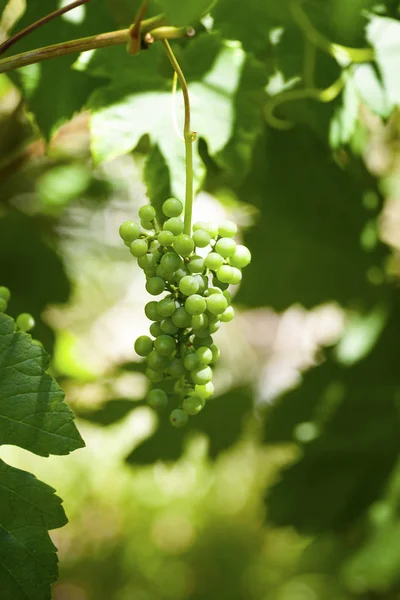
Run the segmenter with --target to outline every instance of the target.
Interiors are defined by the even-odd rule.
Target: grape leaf
[[[155,433],[135,448],[126,459],[128,463],[145,465],[160,461],[171,461],[178,460],[183,452],[186,435],[196,432],[204,433],[209,438],[209,456],[215,458],[239,439],[242,432],[244,418],[252,412],[252,396],[248,389],[237,389],[220,396],[209,400],[205,408],[199,415],[190,418],[187,426],[183,429],[175,429],[170,423],[166,415],[161,415],[159,426]]]
[[[3,12],[8,3],[9,0],[0,0],[0,19],[1,17]]]
[[[56,549],[48,534],[48,530],[62,527],[67,521],[61,502],[51,487],[39,481],[31,474],[12,467],[0,460],[0,587],[2,600],[49,600],[51,596],[50,586],[57,578],[58,573]]]
[[[208,11],[213,4],[213,0],[191,0],[183,3],[181,0],[158,0],[158,3],[170,22],[176,26],[192,25],[201,19]]]
[[[83,446],[83,442],[73,422],[73,413],[64,401],[64,393],[53,378],[45,372],[49,365],[49,357],[41,347],[32,343],[30,335],[16,332],[13,319],[0,313],[0,434],[1,444],[14,444],[44,457],[50,454],[63,455]]]
[[[400,59],[400,22],[386,17],[372,16],[367,28],[367,38],[374,48],[376,55],[375,59],[379,68],[389,102],[394,106],[400,104],[400,71],[398,67]]]

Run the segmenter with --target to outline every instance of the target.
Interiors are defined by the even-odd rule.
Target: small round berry
[[[205,262],[203,258],[195,255],[196,256],[192,256],[186,266],[190,273],[196,274],[200,274],[203,273],[205,266]]]
[[[7,303],[9,302],[11,295],[10,291],[7,287],[3,286],[0,286],[0,298],[4,299],[6,302]]]
[[[184,257],[188,256],[193,252],[194,248],[194,242],[191,237],[187,235],[182,233],[182,234],[176,236],[174,241],[173,246],[176,252],[180,255]]]
[[[171,362],[168,368],[168,370],[170,374],[173,378],[178,378],[185,374],[185,367],[184,369],[183,361],[179,358],[174,358]]]
[[[171,355],[174,351],[176,347],[175,339],[171,336],[164,334],[156,338],[154,342],[154,347],[158,354],[165,356]]]
[[[195,393],[201,397],[206,400],[212,396],[214,392],[214,387],[211,381],[206,384],[204,385],[195,385]]]
[[[155,338],[164,333],[163,328],[162,330],[161,325],[159,322],[155,322],[150,325],[149,330],[152,336],[155,337]]]
[[[198,274],[194,274],[194,279],[198,282],[199,286],[198,292],[201,296],[205,291],[208,285],[208,279],[206,276]]]
[[[141,207],[140,206],[138,213],[141,220],[145,222],[150,222],[154,220],[156,216],[156,212],[153,206],[149,205],[145,205]]]
[[[154,229],[153,223],[149,221],[147,221],[141,220],[140,223],[142,228],[149,231]]]
[[[139,266],[140,267],[145,271],[147,271],[156,268],[161,257],[160,253],[156,252],[151,252],[153,253],[147,253],[139,257],[138,258],[137,262]]]
[[[167,356],[159,354],[156,350],[152,350],[147,357],[148,366],[152,369],[156,371],[162,371],[169,366],[170,360]],[[160,338],[156,338],[156,340],[158,339]]]
[[[168,403],[168,399],[167,395],[164,390],[155,388],[150,391],[147,396],[147,404],[154,409],[162,409],[166,407]]]
[[[240,283],[242,279],[242,273],[240,269],[235,267],[231,267],[232,271],[231,272],[231,279],[229,283],[232,285],[236,285]]]
[[[201,346],[201,347],[197,349],[195,353],[199,358],[201,364],[207,365],[212,362],[213,358],[213,356],[212,349],[204,346]]]
[[[157,309],[158,303],[159,302],[153,301],[149,301],[145,306],[144,310],[145,314],[149,320],[154,321],[161,321],[162,319],[161,314],[160,316]]]
[[[179,307],[172,316],[171,318],[174,324],[178,327],[182,329],[190,326],[191,322],[191,316],[184,307]]]
[[[154,383],[158,383],[162,381],[163,377],[162,373],[151,368],[147,368],[145,371],[146,376],[150,381]]]
[[[195,384],[204,385],[211,381],[212,377],[212,369],[208,366],[204,366],[199,369],[191,371],[191,376],[192,380]]]
[[[166,217],[170,218],[173,217],[179,217],[181,214],[183,210],[183,206],[181,202],[177,199],[175,198],[170,198],[163,203],[162,207],[162,211]]]
[[[169,335],[174,335],[178,332],[179,328],[174,324],[173,320],[169,317],[167,318],[162,320],[160,326],[162,332]]]
[[[134,347],[135,350],[138,355],[144,357],[148,355],[153,349],[153,342],[151,338],[147,336],[143,335],[138,337],[135,342]]]
[[[122,223],[119,229],[119,233],[121,238],[126,242],[131,243],[135,240],[139,238],[141,232],[138,224],[131,220],[129,220]]]
[[[173,426],[177,428],[181,428],[185,426],[187,424],[188,420],[188,415],[184,410],[180,409],[175,409],[171,412],[170,417],[170,421]]]
[[[193,294],[188,297],[185,302],[185,308],[189,314],[194,315],[200,315],[205,312],[207,308],[207,304],[205,299],[201,296],[197,294]]]
[[[152,277],[148,279],[145,286],[147,291],[152,295],[157,295],[161,294],[164,290],[165,288],[165,284],[164,280],[160,277],[156,276],[157,277]]]
[[[183,362],[184,368],[190,371],[191,371],[195,369],[199,369],[201,365],[201,362],[199,356],[198,356],[194,353],[190,353],[185,356]]]
[[[157,239],[159,242],[161,246],[167,247],[171,246],[173,242],[175,237],[173,233],[170,231],[166,230],[159,232]]]
[[[192,316],[191,325],[194,330],[199,330],[207,328],[208,324],[208,316],[203,313],[201,314]]]
[[[223,265],[224,261],[223,257],[219,254],[216,252],[210,252],[206,258],[205,259],[205,266],[210,269],[214,271],[216,271]]]
[[[250,251],[246,246],[242,245],[237,245],[235,251],[233,255],[230,259],[230,264],[235,267],[240,269],[246,267],[251,261],[251,255]]]
[[[193,346],[196,350],[197,349],[203,346],[210,347],[214,344],[213,339],[211,335],[208,335],[203,337],[203,334],[200,338],[197,334],[199,332],[196,332],[196,336],[193,339]],[[204,333],[202,330],[202,334]]]
[[[208,232],[202,229],[199,229],[193,232],[192,238],[194,242],[196,247],[203,248],[209,245],[210,243],[210,236]]]
[[[238,229],[236,224],[232,221],[227,220],[227,221],[222,222],[218,227],[218,233],[221,238],[230,238],[234,237],[237,233]]]
[[[30,331],[35,325],[35,322],[33,316],[28,313],[22,313],[17,317],[16,322],[16,324],[17,328],[21,331],[26,332]]]
[[[220,320],[223,322],[229,322],[233,320],[234,316],[234,309],[232,306],[228,306],[224,312],[220,315]]]
[[[133,256],[138,257],[144,256],[148,251],[148,245],[145,239],[135,239],[130,245],[130,251]]]
[[[215,251],[223,257],[228,258],[234,255],[236,248],[236,243],[232,238],[225,237],[218,240],[215,245]]]
[[[228,265],[223,265],[217,270],[216,274],[217,278],[220,282],[228,284],[231,283],[232,279],[234,278],[234,274],[233,267],[232,267]]]
[[[172,316],[176,309],[176,305],[174,299],[170,297],[166,297],[159,301],[157,305],[157,311],[163,318]]]
[[[207,310],[211,313],[215,315],[220,315],[226,310],[227,306],[227,301],[225,297],[221,294],[211,294],[207,299]]]
[[[171,252],[167,252],[162,256],[160,265],[161,264],[167,271],[175,271],[181,267],[182,265],[182,260],[180,256],[173,251],[169,251]]]
[[[197,280],[192,276],[184,276],[179,282],[179,288],[183,295],[189,296],[196,293],[197,292],[199,288],[199,284]]]
[[[7,307],[7,302],[4,298],[0,298],[0,313],[4,313],[6,311]]]
[[[219,360],[220,356],[220,351],[219,347],[215,344],[213,344],[210,348],[210,350],[212,354],[212,361],[210,362],[214,363]]]
[[[204,398],[200,396],[195,394],[191,394],[185,398],[182,404],[182,408],[187,414],[192,416],[196,415],[204,408],[205,402]]]
[[[164,223],[163,228],[164,230],[169,231],[175,236],[181,235],[184,229],[184,222],[180,219],[176,217],[174,217],[169,219]]]

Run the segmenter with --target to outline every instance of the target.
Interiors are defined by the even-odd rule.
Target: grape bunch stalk
[[[163,203],[162,211],[166,218],[161,228],[156,218],[156,211],[152,205],[144,205],[139,210],[140,225],[132,220],[125,221],[119,228],[120,236],[146,275],[146,290],[153,296],[165,295],[159,300],[146,303],[145,314],[152,322],[149,329],[151,336],[143,335],[137,338],[134,348],[137,354],[145,359],[147,364],[145,373],[154,386],[147,396],[147,402],[154,409],[164,409],[170,400],[176,404],[170,415],[171,424],[178,428],[186,425],[189,417],[199,413],[213,393],[212,368],[219,359],[220,351],[212,337],[222,324],[235,318],[228,286],[239,284],[242,278],[242,269],[250,263],[251,255],[247,247],[237,244],[233,238],[237,233],[237,225],[231,221],[224,221],[218,225],[208,222],[194,223],[192,236],[184,233],[184,221],[180,218],[184,207],[178,199],[170,198]],[[172,382],[172,392],[168,394],[160,385],[167,381]]]

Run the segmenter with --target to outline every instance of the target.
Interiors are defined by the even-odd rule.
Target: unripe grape
[[[196,274],[192,277],[198,282],[199,286],[198,292],[196,292],[200,295],[203,295],[206,290],[208,286],[208,278],[204,275]]]
[[[221,290],[221,292],[226,291],[229,286],[228,283],[222,282],[216,277],[214,277],[213,280],[213,284]],[[224,264],[223,266],[225,266]]]
[[[199,369],[191,371],[191,378],[192,380],[195,384],[204,385],[211,381],[212,379],[212,371],[210,367],[208,366],[204,366]]]
[[[161,325],[159,322],[155,322],[150,325],[149,330],[152,336],[155,337],[155,338],[164,333],[163,328],[162,330]]]
[[[218,228],[218,233],[221,238],[230,238],[234,237],[237,233],[238,229],[236,224],[232,221],[227,220],[221,223]]]
[[[135,221],[129,220],[122,223],[119,229],[119,233],[121,238],[126,242],[131,243],[135,240],[138,239],[141,233],[139,225]]]
[[[185,369],[183,363],[183,361],[179,358],[174,358],[171,362],[168,368],[168,370],[170,374],[173,378],[178,378],[185,374]]]
[[[148,230],[152,230],[154,229],[154,225],[149,221],[147,221],[141,220],[140,223],[142,228]]]
[[[154,239],[150,241],[149,250],[150,252],[154,252],[159,251],[159,254],[162,255],[160,251],[161,246],[158,240]]]
[[[201,365],[202,364],[203,364],[207,365],[212,362],[213,358],[212,348],[211,350],[210,348],[203,346],[202,346],[196,350],[195,354],[199,357]],[[212,347],[215,346],[214,344]]]
[[[167,395],[164,390],[160,389],[152,389],[147,396],[147,404],[154,409],[161,409],[166,407],[168,403],[168,399]]]
[[[212,396],[214,392],[214,387],[212,383],[213,382],[208,382],[208,383],[204,385],[200,385],[196,384],[195,387],[195,393],[201,397],[206,400]]]
[[[213,344],[210,348],[210,350],[212,354],[212,363],[214,363],[219,360],[220,356],[220,351],[219,347],[215,344]]]
[[[177,428],[181,428],[185,426],[187,424],[188,420],[188,415],[184,410],[180,409],[176,409],[171,412],[170,419],[170,421],[173,426]]]
[[[178,283],[184,277],[188,275],[188,273],[186,269],[182,267],[182,268],[177,269],[174,274],[174,280]]]
[[[188,270],[192,273],[197,274],[203,273],[205,266],[205,262],[203,258],[199,256],[193,256],[187,264],[187,266]]]
[[[175,241],[174,239],[173,247],[178,254],[185,257],[189,256],[193,252],[194,248],[194,244],[193,239],[189,236],[185,234],[181,234],[176,236]]]
[[[177,235],[183,234],[182,233],[184,229],[184,223],[181,219],[174,217],[169,219],[164,223],[163,228],[165,230],[172,232],[174,236],[179,236]]]
[[[233,320],[234,316],[234,310],[232,306],[228,306],[224,312],[220,315],[220,320],[223,322],[229,322]]]
[[[251,261],[251,255],[250,251],[246,246],[242,245],[237,245],[235,251],[233,255],[230,259],[230,264],[235,267],[241,269],[247,266]]]
[[[136,340],[134,346],[136,353],[140,356],[144,357],[148,355],[153,349],[153,342],[151,338],[143,335],[144,336],[139,336]]]
[[[161,321],[162,319],[161,314],[160,316],[157,309],[158,303],[159,302],[153,301],[149,301],[145,306],[144,311],[148,319],[152,321]]]
[[[204,337],[199,337],[197,334],[193,339],[193,346],[196,350],[197,349],[203,346],[210,347],[211,347],[213,343],[213,339],[211,335],[208,335]],[[200,331],[203,333],[202,329]]]
[[[190,353],[185,356],[183,362],[184,368],[190,371],[191,371],[195,369],[199,369],[201,365],[201,362],[199,356],[198,356],[194,353]]]
[[[183,210],[183,206],[181,202],[177,199],[174,198],[170,198],[163,203],[162,207],[162,211],[166,217],[177,217],[181,214]]]
[[[0,286],[0,298],[4,299],[6,302],[7,303],[9,302],[11,295],[10,291],[7,287],[3,286]]]
[[[219,253],[215,252],[210,252],[206,258],[205,259],[205,266],[210,269],[214,271],[215,271],[220,268],[223,264],[224,263],[224,259]]]
[[[197,294],[193,294],[188,297],[185,302],[185,308],[189,314],[194,315],[200,315],[205,312],[207,307],[206,300],[201,296]]]
[[[163,377],[162,373],[151,368],[147,368],[145,371],[145,374],[150,381],[154,383],[158,383],[162,381]]]
[[[193,333],[195,334],[196,338],[197,339],[208,338],[210,335],[210,328],[208,327],[204,327],[206,328],[193,329]]]
[[[158,354],[165,356],[171,355],[174,351],[176,347],[175,339],[171,336],[164,334],[156,338],[154,342],[154,347]]]
[[[145,205],[141,207],[140,206],[138,213],[141,220],[146,222],[150,222],[154,220],[156,216],[156,212],[153,206],[149,205]]]
[[[234,276],[234,272],[232,267],[228,265],[223,265],[217,270],[216,275],[218,280],[223,283],[229,284]]]
[[[175,237],[173,233],[171,231],[165,230],[159,233],[157,238],[159,242],[161,245],[166,247],[171,246],[173,242]]]
[[[147,281],[145,286],[147,291],[152,295],[157,295],[161,294],[164,290],[165,288],[165,284],[164,280],[160,277],[156,276],[157,277],[152,277]]]
[[[175,312],[176,308],[175,300],[171,297],[166,297],[159,301],[157,305],[157,310],[160,315],[164,318],[169,317]]]
[[[184,307],[179,307],[171,317],[173,322],[176,326],[180,328],[184,328],[188,327],[191,323],[191,316],[186,310]]]
[[[173,278],[174,274],[174,270],[167,270],[164,266],[160,264],[157,268],[156,271],[156,276],[159,277],[165,281],[169,281]]]
[[[161,321],[160,327],[162,332],[169,335],[175,335],[178,331],[179,328],[175,325],[170,317],[167,318]]]
[[[179,282],[179,288],[182,293],[187,296],[189,296],[196,293],[197,292],[199,288],[199,284],[197,280],[192,276],[184,276]]]
[[[152,369],[156,371],[161,371],[168,367],[170,360],[167,356],[159,354],[156,350],[152,350],[147,357],[148,366]],[[156,338],[156,340],[160,338]]]
[[[208,233],[207,222],[203,221],[199,221],[194,223],[192,228],[194,233],[195,232],[200,230],[207,231]]]
[[[242,275],[241,270],[235,267],[231,267],[232,270],[231,275],[231,279],[229,283],[232,285],[236,285],[240,283],[242,279]]]
[[[146,240],[142,239],[135,239],[130,245],[130,251],[133,256],[137,257],[144,256],[148,251],[148,245]]]
[[[147,253],[139,257],[138,258],[137,262],[140,267],[144,270],[149,270],[156,267],[161,257],[161,256],[158,252],[156,253]]]
[[[225,237],[218,240],[215,245],[215,251],[223,257],[226,258],[232,257],[235,252],[236,248],[236,243],[232,238]]]
[[[223,313],[227,307],[227,301],[225,297],[221,294],[211,294],[207,299],[207,310],[215,315],[219,315]]]
[[[182,260],[179,255],[172,251],[171,252],[167,252],[162,256],[160,264],[168,271],[175,271],[181,267],[182,265]]]
[[[228,305],[231,304],[232,300],[232,298],[230,292],[228,290],[224,290],[223,293],[224,297],[227,299]]]
[[[213,334],[220,329],[221,322],[222,321],[218,320],[216,322],[210,323],[209,328],[210,333]]]
[[[7,307],[7,301],[3,298],[0,297],[0,313],[4,313],[6,311]]]
[[[202,314],[192,316],[191,325],[194,330],[198,330],[205,329],[208,325],[208,317],[204,313]]]
[[[216,238],[218,235],[218,227],[216,223],[209,221],[207,222],[206,223],[205,230],[207,231],[212,239]]]
[[[16,319],[16,324],[17,328],[21,331],[26,332],[30,331],[35,325],[35,323],[34,319],[31,314],[27,313],[21,313]]]
[[[185,412],[190,415],[193,416],[199,413],[203,408],[205,404],[205,399],[200,396],[195,394],[191,394],[185,398],[182,404],[182,407]]]
[[[200,248],[204,248],[210,244],[210,236],[208,232],[202,229],[199,229],[193,232],[192,238],[196,246]]]

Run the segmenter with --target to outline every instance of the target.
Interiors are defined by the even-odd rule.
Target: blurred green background
[[[196,37],[173,45],[189,81],[193,106],[193,127],[197,130],[195,220],[234,219],[254,257],[235,299],[237,318],[216,335],[223,354],[215,374],[216,396],[184,432],[172,430],[165,415],[158,418],[144,403],[147,385],[132,344],[137,336],[148,332],[143,307],[148,298],[141,273],[119,238],[117,228],[147,200],[158,202],[181,191],[184,180],[183,148],[171,121],[171,70],[158,44],[133,59],[120,47],[51,61],[0,78],[0,284],[11,288],[10,315],[29,310],[38,322],[33,334],[53,357],[51,371],[65,391],[87,446],[67,457],[38,458],[14,447],[1,447],[1,457],[49,482],[63,499],[70,524],[51,534],[59,550],[60,578],[53,588],[54,600],[390,600],[400,599],[400,472],[399,468],[400,246],[400,30],[398,2],[314,0],[307,4],[307,17],[326,38],[347,46],[372,46],[377,53],[375,63],[340,65],[335,58],[315,48],[314,83],[321,90],[342,74],[344,90],[328,105],[306,98],[280,104],[275,115],[294,124],[281,131],[271,126],[268,102],[287,88],[307,87],[307,34],[295,19],[287,1],[219,0],[205,19],[196,21]],[[15,46],[15,52],[128,25],[136,13],[138,2],[94,0],[93,4],[43,28]],[[29,3],[0,1],[2,37],[53,10],[58,2]]]

